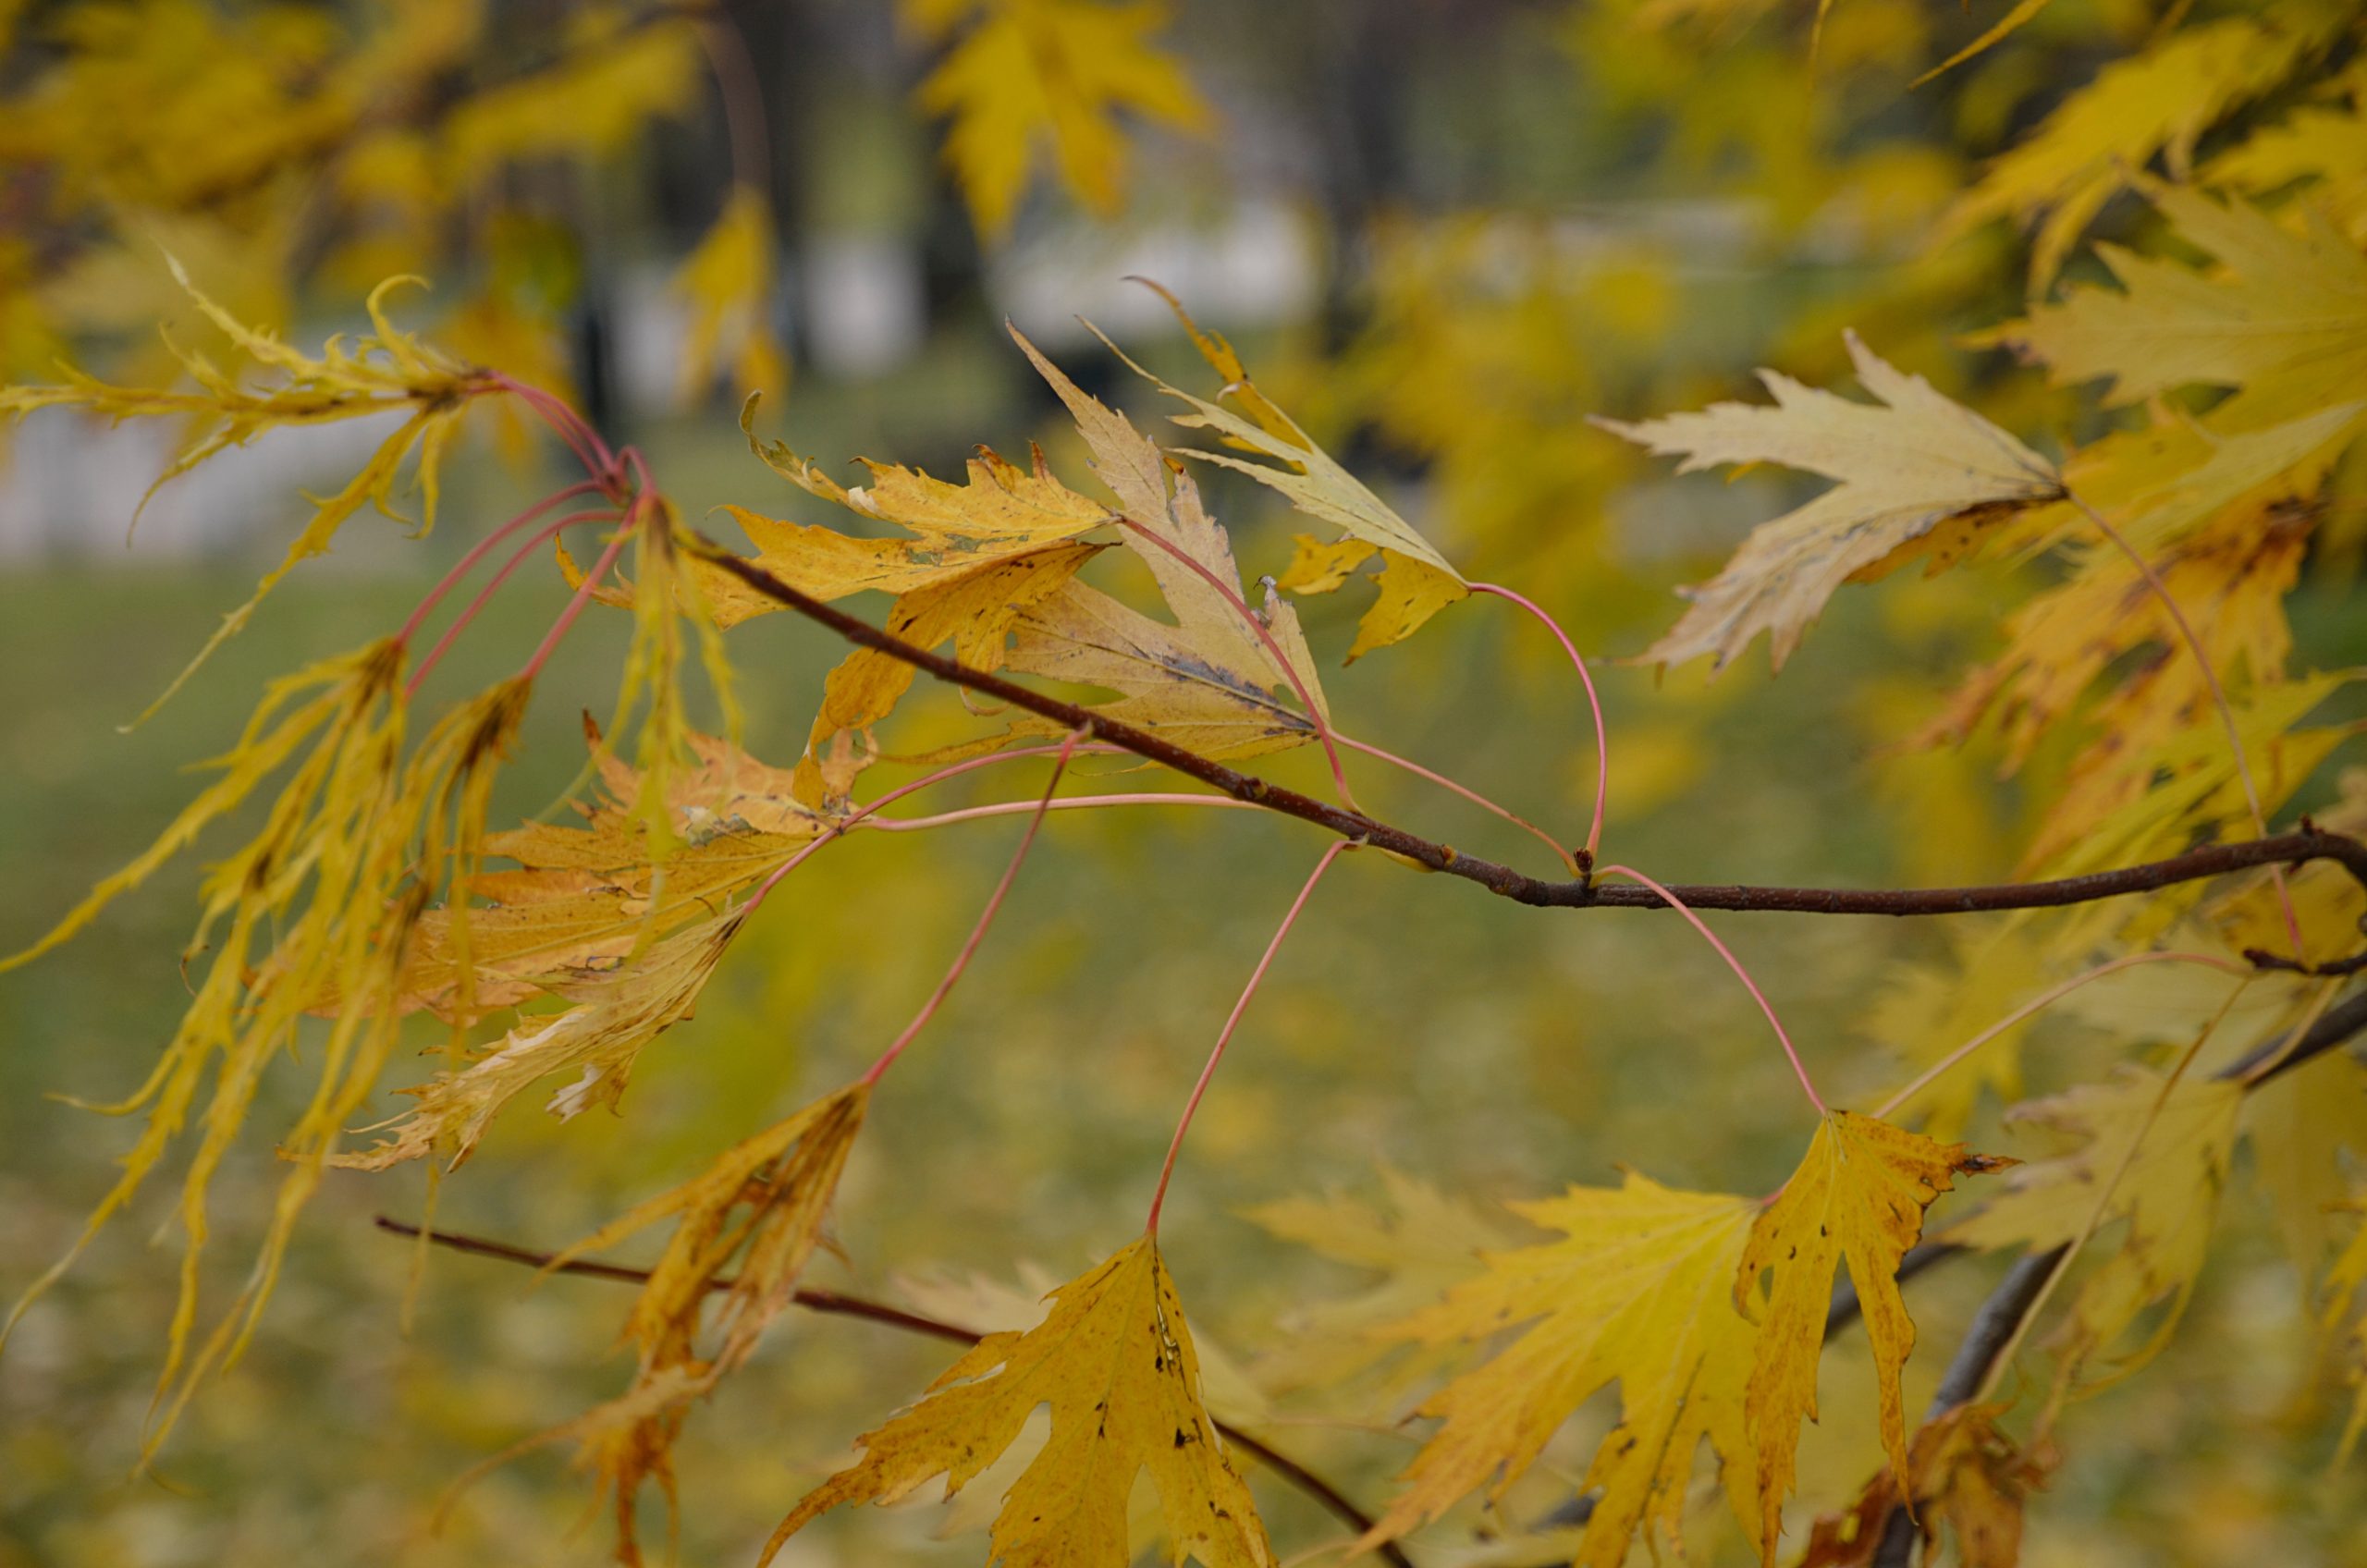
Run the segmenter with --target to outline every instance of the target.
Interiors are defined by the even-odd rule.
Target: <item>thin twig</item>
[[[1084,728],[1099,740],[1218,789],[1232,797],[1288,815],[1534,907],[1669,907],[1650,888],[1542,880],[1233,768],[1118,719],[913,644],[802,592],[749,560],[703,540],[698,543],[700,556],[765,596],[822,625],[852,644],[883,653],[946,681],[969,688],[1071,729]],[[2335,860],[2367,886],[2367,843],[2310,827],[2276,837],[2206,846],[2147,864],[2049,881],[1921,889],[1858,889],[1671,884],[1668,890],[1695,910],[1912,916],[1978,913],[2077,905],[2263,866]]]
[[[645,1283],[650,1277],[648,1270],[583,1259],[559,1260],[557,1255],[464,1233],[426,1229],[381,1214],[373,1221],[378,1229],[394,1235],[417,1239],[458,1252],[554,1272],[626,1283]],[[826,1289],[800,1286],[791,1295],[795,1305],[818,1314],[860,1319],[963,1345],[976,1344],[984,1336],[975,1330],[875,1301]],[[1316,1501],[1360,1537],[1373,1528],[1374,1519],[1341,1491],[1305,1466],[1234,1426],[1211,1418],[1217,1430],[1226,1440]],[[1415,1568],[1394,1542],[1375,1549],[1392,1568]],[[709,1280],[709,1292],[728,1292],[734,1282],[728,1277]]]

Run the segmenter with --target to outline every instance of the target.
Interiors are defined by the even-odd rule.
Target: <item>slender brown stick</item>
[[[1304,821],[1531,906],[1566,908],[1665,908],[1661,896],[1646,888],[1539,879],[1233,768],[1112,717],[914,645],[796,589],[746,558],[701,540],[701,556],[765,596],[824,626],[852,644],[881,652],[940,679],[975,691],[1071,729],[1084,728],[1098,739],[1209,785],[1233,797]],[[1859,889],[1671,884],[1668,890],[1694,910],[1911,916],[1965,913],[2076,905],[2262,866],[2336,860],[2367,886],[2367,843],[2306,825],[2295,832],[2241,842],[2210,845],[2145,864],[2049,881],[1922,889]]]
[[[558,1256],[474,1235],[423,1228],[381,1214],[373,1220],[377,1229],[397,1236],[416,1239],[461,1253],[521,1265],[541,1270],[626,1283],[644,1283],[650,1277],[648,1270],[583,1259],[558,1260]],[[875,1301],[825,1289],[801,1286],[791,1293],[795,1305],[818,1314],[852,1317],[964,1345],[975,1344],[984,1336],[975,1330]],[[1304,1465],[1232,1425],[1211,1419],[1226,1440],[1304,1492],[1360,1537],[1373,1528],[1373,1518],[1342,1492]],[[1394,1568],[1413,1568],[1413,1564],[1394,1542],[1375,1549]],[[725,1277],[708,1281],[710,1292],[729,1291],[733,1281]]]

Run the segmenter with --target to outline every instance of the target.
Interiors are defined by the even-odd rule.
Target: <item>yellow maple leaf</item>
[[[1290,1338],[1258,1362],[1259,1381],[1279,1391],[1337,1385],[1404,1347],[1390,1329],[1480,1270],[1483,1251],[1510,1250],[1517,1240],[1516,1228],[1497,1213],[1443,1193],[1428,1183],[1385,1165],[1379,1171],[1386,1202],[1375,1207],[1341,1194],[1279,1199],[1245,1210],[1243,1215],[1274,1236],[1300,1243],[1327,1259],[1380,1276],[1376,1282],[1355,1294],[1294,1310],[1286,1325]],[[1452,1351],[1441,1346],[1439,1354],[1413,1355],[1388,1378],[1392,1386],[1436,1368]]]
[[[2298,234],[2240,200],[2224,203],[2190,189],[2148,185],[2147,192],[2183,239],[2221,263],[2221,270],[2204,273],[2177,261],[2101,244],[2096,249],[2122,288],[2076,288],[2058,301],[2034,303],[2028,317],[1983,335],[1981,341],[2006,344],[2049,365],[2054,379],[2066,384],[2113,377],[2108,401],[2125,404],[2194,384],[2238,387],[2238,393],[2213,410],[2213,424],[2227,435],[2256,430],[2354,402],[2367,370],[2367,256],[2319,216],[2305,212]]]
[[[1895,1473],[1907,1473],[1907,1431],[1899,1377],[1916,1337],[1895,1279],[1899,1260],[1919,1239],[1925,1209],[1939,1194],[1952,1189],[1956,1172],[1985,1172],[2005,1164],[1853,1112],[1837,1111],[1823,1119],[1797,1171],[1752,1224],[1736,1279],[1736,1300],[1745,1303],[1762,1273],[1772,1276],[1746,1401],[1746,1415],[1755,1449],[1762,1543],[1771,1562],[1784,1501],[1792,1489],[1800,1420],[1816,1415],[1816,1376],[1836,1268],[1845,1262],[1856,1289],[1877,1368],[1880,1428]]]
[[[775,472],[809,493],[872,521],[892,523],[910,538],[855,538],[821,527],[776,521],[735,507],[729,508],[759,550],[753,563],[813,596],[832,600],[868,589],[900,594],[947,584],[1007,559],[1075,539],[1112,521],[1110,508],[1071,490],[1048,471],[1039,453],[1025,470],[982,447],[968,460],[963,484],[951,484],[914,470],[860,459],[872,477],[869,485],[843,486],[781,443],[756,438],[752,426],[758,398],[750,397],[740,418],[753,451]],[[726,625],[781,607],[717,570],[700,574],[719,623]]]
[[[472,878],[463,937],[449,907],[428,910],[421,918],[402,976],[400,1005],[460,1018],[460,965],[465,958],[472,972],[468,1018],[522,1002],[545,988],[538,982],[621,962],[638,948],[712,912],[828,829],[834,821],[794,800],[791,773],[762,764],[724,740],[694,733],[687,739],[692,761],[668,779],[667,802],[675,850],[661,855],[632,805],[643,793],[643,775],[607,748],[588,719],[585,727],[603,789],[595,798],[575,804],[582,825],[535,822],[484,836],[483,854],[514,863],[514,869],[479,870]]]
[[[957,659],[975,668],[998,669],[1007,662],[1009,632],[1019,617],[1070,583],[1077,571],[1105,546],[1088,543],[1072,543],[1010,557],[952,580],[900,595],[885,625],[886,631],[917,646],[932,648],[950,639]],[[826,677],[824,699],[797,774],[797,798],[816,806],[844,795],[853,781],[853,770],[824,761],[834,742],[884,720],[914,680],[914,668],[903,660],[868,648],[853,651]]]
[[[1773,407],[1728,403],[1637,423],[1597,420],[1602,427],[1664,455],[1682,454],[1679,473],[1722,464],[1782,463],[1841,482],[1808,504],[1754,530],[1715,581],[1683,591],[1693,607],[1637,661],[1672,666],[1708,653],[1721,668],[1762,631],[1770,634],[1772,664],[1779,669],[1834,591],[1947,521],[1973,517],[1990,524],[2062,495],[2062,480],[2053,464],[1997,426],[1883,361],[1850,334],[1846,341],[1860,382],[1882,400],[1877,406],[1853,402],[1767,370],[1760,374],[1776,400]]]
[[[1207,130],[1213,116],[1181,67],[1148,42],[1166,22],[1166,7],[1153,0],[1107,5],[1100,0],[980,0],[973,6],[906,2],[906,18],[931,33],[942,33],[956,16],[975,10],[977,20],[921,85],[915,98],[924,111],[949,119],[945,153],[980,233],[991,240],[1006,235],[1044,143],[1070,193],[1098,214],[1111,215],[1120,203],[1127,151],[1116,116],[1127,113],[1190,133]]]
[[[2148,1311],[2169,1303],[2145,1341],[2116,1360],[2115,1375],[2126,1375],[2156,1353],[2174,1332],[2204,1261],[2219,1198],[2226,1185],[2245,1092],[2239,1082],[2181,1076],[2165,1099],[2159,1075],[2125,1065],[2112,1078],[2014,1109],[2007,1124],[2034,1124],[2069,1145],[2062,1153],[2023,1165],[2007,1175],[2003,1192],[1978,1212],[1943,1231],[1940,1240],[1983,1248],[2020,1245],[2038,1253],[2074,1242],[2088,1232],[2102,1203],[2102,1221],[2127,1220],[2120,1246],[2084,1280],[2055,1342],[2063,1356],[2058,1383],[2067,1388],[2089,1361],[2111,1347]],[[2107,1199],[2104,1185],[2117,1176]]]
[[[1363,1543],[1367,1546],[1417,1527],[1477,1488],[1501,1499],[1575,1409],[1615,1379],[1620,1383],[1621,1424],[1601,1444],[1585,1484],[1601,1489],[1575,1557],[1584,1568],[1616,1568],[1637,1529],[1648,1525],[1674,1544],[1699,1441],[1711,1440],[1735,1514],[1754,1541],[1763,1529],[1742,1393],[1760,1330],[1736,1308],[1737,1269],[1759,1207],[1750,1198],[1669,1190],[1631,1170],[1619,1189],[1573,1188],[1562,1197],[1514,1206],[1528,1220],[1566,1233],[1566,1239],[1487,1256],[1485,1271],[1388,1331],[1392,1337],[1432,1346],[1461,1345],[1519,1323],[1527,1326],[1502,1352],[1429,1398],[1417,1412],[1443,1421],[1401,1477],[1404,1486]]]
[[[861,1439],[864,1457],[803,1499],[776,1530],[760,1562],[768,1565],[791,1536],[827,1510],[845,1502],[896,1501],[940,1474],[952,1495],[1008,1449],[1038,1405],[1050,1406],[1050,1436],[1010,1488],[992,1527],[991,1559],[1006,1568],[1130,1562],[1126,1504],[1138,1476],[1147,1469],[1159,1498],[1172,1562],[1194,1558],[1211,1568],[1270,1568],[1275,1560],[1245,1481],[1234,1468],[1201,1401],[1199,1366],[1176,1292],[1153,1240],[1147,1235],[1055,1292],[1049,1316],[1031,1330],[991,1334],[952,1364],[921,1402]]]

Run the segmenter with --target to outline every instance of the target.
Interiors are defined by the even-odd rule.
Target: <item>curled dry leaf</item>
[[[1960,1568],[2015,1568],[2019,1562],[2025,1507],[2030,1492],[2042,1488],[2054,1466],[2051,1452],[2026,1454],[1995,1425],[2005,1405],[1966,1403],[1947,1411],[1919,1427],[1908,1449],[1910,1469],[1903,1488],[1897,1474],[1886,1466],[1871,1479],[1847,1512],[1818,1517],[1798,1568],[1871,1568],[1897,1509],[1909,1505],[1929,1563],[1934,1562],[1943,1529],[1952,1534]]]
[[[1856,403],[1767,370],[1760,374],[1776,401],[1772,407],[1728,403],[1637,423],[1597,420],[1602,427],[1662,455],[1683,455],[1679,473],[1723,464],[1778,463],[1839,481],[1835,487],[1796,510],[1755,529],[1717,579],[1684,592],[1693,607],[1637,661],[1672,666],[1708,654],[1722,668],[1763,631],[1770,636],[1772,664],[1779,669],[1834,591],[1858,574],[1879,574],[1895,557],[1950,522],[1978,530],[2063,494],[2054,466],[2002,428],[1940,394],[1923,377],[1903,374],[1864,347],[1853,333],[1846,340],[1860,380],[1881,403]]]
[[[1227,1455],[1202,1402],[1200,1370],[1181,1305],[1154,1241],[1146,1236],[1055,1292],[1049,1315],[1031,1330],[991,1334],[954,1363],[919,1403],[860,1440],[865,1455],[804,1498],[776,1530],[761,1562],[769,1564],[791,1537],[827,1510],[846,1502],[896,1501],[939,1474],[955,1493],[1009,1448],[1038,1405],[1050,1406],[1050,1436],[1007,1493],[992,1528],[991,1560],[1006,1568],[1130,1562],[1126,1505],[1138,1476],[1147,1470],[1158,1492],[1171,1562],[1195,1559],[1211,1568],[1272,1568],[1274,1558],[1246,1485]]]
[[[595,1472],[616,1507],[620,1562],[640,1564],[635,1503],[644,1482],[658,1484],[671,1510],[675,1494],[672,1450],[692,1404],[745,1362],[767,1328],[792,1302],[798,1280],[819,1241],[845,1162],[867,1109],[869,1085],[858,1083],[834,1092],[727,1151],[692,1181],[647,1201],[555,1256],[546,1269],[600,1252],[661,1221],[673,1222],[665,1250],[640,1289],[622,1332],[639,1357],[631,1386],[614,1399],[490,1462],[497,1464],[531,1448],[565,1439],[581,1445],[580,1464]]]

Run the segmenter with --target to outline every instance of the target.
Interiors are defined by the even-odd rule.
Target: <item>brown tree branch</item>
[[[557,1260],[557,1256],[472,1234],[423,1229],[384,1214],[374,1218],[377,1229],[400,1237],[420,1238],[454,1251],[556,1272],[627,1283],[643,1283],[651,1277],[648,1270],[583,1259]],[[1374,1519],[1327,1481],[1304,1465],[1239,1428],[1211,1416],[1212,1424],[1227,1441],[1309,1497],[1360,1537],[1371,1529]],[[976,1331],[875,1301],[821,1288],[798,1287],[791,1296],[796,1305],[816,1313],[853,1317],[967,1346],[985,1337]],[[1413,1564],[1395,1542],[1374,1549],[1393,1568],[1413,1568]],[[730,1279],[709,1280],[711,1292],[730,1289]]]
[[[1421,866],[1477,883],[1491,892],[1535,907],[1666,908],[1660,895],[1644,887],[1540,879],[1233,768],[1136,727],[911,643],[798,590],[751,561],[701,539],[701,556],[755,592],[822,625],[852,644],[885,654],[937,677],[1122,748],[1233,796],[1383,850]],[[1923,889],[1845,889],[1733,885],[1674,885],[1674,895],[1694,910],[1907,916],[1993,912],[2080,904],[2263,866],[2336,860],[2367,887],[2367,844],[2306,823],[2297,831],[2263,839],[2211,845],[2143,865],[2049,881]]]

